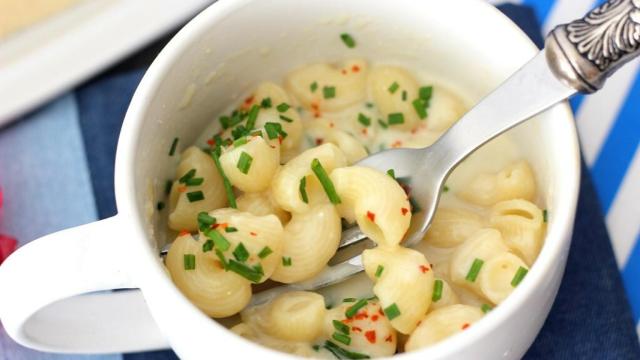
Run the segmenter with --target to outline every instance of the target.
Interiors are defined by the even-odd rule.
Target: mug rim
[[[139,209],[136,203],[134,171],[136,154],[145,116],[154,95],[162,85],[162,78],[172,67],[179,56],[213,25],[238,9],[249,5],[257,0],[221,0],[212,4],[181,28],[154,60],[137,87],[126,114],[118,141],[115,165],[114,183],[118,215],[123,220],[131,235],[127,239],[138,250],[130,254],[136,256],[136,264],[131,271],[143,293],[149,288],[154,287],[153,293],[164,293],[181,302],[181,310],[190,312],[191,318],[206,320],[208,329],[221,329],[231,336],[231,332],[199,310],[173,283],[158,261],[157,252],[145,229],[143,209]],[[577,132],[570,108],[565,100],[545,111],[546,116],[557,118],[557,130],[561,135],[556,136],[555,142],[562,138],[561,146],[567,153],[572,162],[565,167],[559,187],[564,190],[558,197],[558,208],[554,210],[554,216],[548,225],[543,246],[525,281],[502,303],[487,316],[463,333],[452,336],[438,344],[414,352],[399,354],[402,358],[407,358],[427,355],[445,357],[487,335],[521,308],[524,302],[544,279],[544,275],[550,272],[554,263],[562,260],[561,255],[570,244],[579,190],[580,176],[580,156]],[[457,0],[461,7],[480,9],[494,15],[481,19],[485,23],[490,23],[518,34],[530,47],[529,55],[533,56],[539,51],[526,34],[505,15],[492,5],[482,0]],[[284,354],[244,339],[244,346],[251,345],[265,355],[271,353],[280,356]],[[156,300],[145,295],[147,301],[150,305]]]

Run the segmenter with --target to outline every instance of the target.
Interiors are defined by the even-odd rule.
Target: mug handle
[[[167,348],[168,343],[152,318],[139,290],[111,291],[104,290],[137,288],[128,271],[128,258],[121,241],[127,238],[118,215],[110,218],[57,232],[40,238],[25,245],[12,254],[0,267],[0,319],[7,333],[21,345],[43,351],[73,353],[107,353],[140,351]]]

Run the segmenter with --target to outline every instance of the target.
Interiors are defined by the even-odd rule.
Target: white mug
[[[146,73],[131,102],[120,134],[115,169],[115,188],[118,211],[117,216],[43,237],[17,250],[0,268],[0,318],[9,335],[22,345],[45,351],[76,353],[128,352],[172,347],[182,359],[200,359],[237,355],[267,359],[285,356],[238,337],[197,309],[174,285],[162,266],[158,245],[167,241],[161,214],[155,211],[155,204],[163,195],[164,182],[175,172],[176,160],[166,154],[174,138],[179,137],[179,150],[192,143],[221,110],[263,79],[279,81],[288,70],[307,63],[361,57],[374,61],[406,65],[410,69],[426,69],[437,80],[453,86],[471,101],[477,101],[537,53],[536,48],[521,30],[495,8],[480,0],[435,1],[409,0],[383,1],[357,0],[222,0],[210,6],[182,29],[164,49]],[[514,359],[521,357],[532,343],[547,316],[558,289],[567,258],[579,188],[579,147],[570,108],[563,102],[511,132],[535,170],[541,195],[550,215],[546,240],[538,259],[525,280],[507,300],[470,329],[429,348],[407,355],[403,358]],[[338,39],[344,31],[354,35],[359,45],[349,50]],[[139,289],[128,291],[85,293],[122,288]]]

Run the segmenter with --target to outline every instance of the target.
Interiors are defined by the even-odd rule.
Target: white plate
[[[5,124],[107,67],[184,22],[214,0],[82,0],[80,3],[53,17],[0,41],[0,126]]]

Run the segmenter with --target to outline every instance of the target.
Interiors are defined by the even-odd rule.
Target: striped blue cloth
[[[602,93],[572,100],[581,137],[585,162],[580,197],[572,247],[564,280],[550,315],[525,359],[640,359],[640,349],[636,335],[640,310],[640,216],[640,156],[637,149],[640,136],[640,111],[636,95],[640,86],[637,61],[609,81]],[[144,70],[123,71],[119,69],[96,79],[47,105],[19,122],[0,131],[0,184],[5,192],[4,218],[0,225],[0,233],[14,234],[23,244],[47,233],[112,215],[116,212],[113,196],[113,156],[121,121],[132,93]],[[594,1],[571,0],[541,1],[525,1],[542,21],[538,23],[530,8],[518,6],[500,6],[502,10],[517,23],[541,46],[540,23],[545,32],[557,23],[567,21],[595,5]],[[177,359],[171,351],[91,356],[45,354],[20,347],[7,337],[0,325],[0,359],[15,360],[31,359],[42,360],[154,360]],[[627,297],[634,311],[632,316]]]

